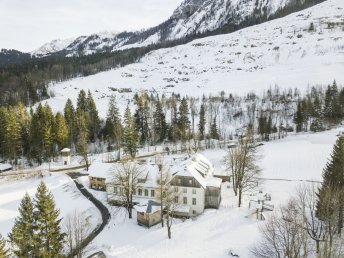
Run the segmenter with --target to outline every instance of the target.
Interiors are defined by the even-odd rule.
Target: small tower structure
[[[60,151],[61,153],[61,154],[63,165],[70,165],[71,159],[71,150],[69,148],[65,148]]]

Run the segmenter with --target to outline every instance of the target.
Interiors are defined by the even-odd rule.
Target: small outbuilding
[[[60,151],[61,153],[61,154],[63,165],[70,165],[71,161],[71,150],[69,148],[65,148]]]
[[[161,208],[160,203],[156,202],[152,200],[148,200],[147,203],[142,203],[134,206],[134,208],[137,212],[137,220],[138,224],[144,226],[148,227],[148,228],[157,224],[161,222]]]

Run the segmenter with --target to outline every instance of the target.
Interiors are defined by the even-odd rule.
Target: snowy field
[[[111,221],[104,230],[95,240],[94,244],[98,250],[104,251],[108,257],[186,257],[198,258],[203,257],[228,257],[228,250],[232,249],[242,257],[247,258],[251,257],[249,249],[259,240],[260,236],[258,226],[263,223],[244,217],[249,214],[248,206],[249,194],[244,196],[244,203],[242,208],[236,208],[237,200],[233,195],[231,189],[223,185],[222,190],[222,202],[219,210],[210,209],[194,220],[190,219],[183,222],[177,219],[172,228],[172,240],[168,240],[166,229],[159,224],[149,229],[137,225],[135,212],[132,220],[128,219],[125,210],[108,206],[112,214]],[[315,134],[306,134],[290,135],[284,139],[266,143],[261,148],[261,163],[263,182],[261,189],[265,192],[271,193],[272,201],[276,208],[287,201],[295,192],[298,187],[311,181],[321,181],[322,171],[329,157],[338,134],[343,128],[333,130]],[[215,170],[226,170],[222,160],[226,154],[226,150],[207,150],[202,153],[214,164]],[[99,199],[106,203],[106,193],[90,190]],[[86,176],[79,179],[88,188],[88,181]]]
[[[97,208],[81,194],[70,177],[61,173],[53,173],[55,174],[43,176],[45,178],[33,178],[16,181],[12,181],[0,182],[0,232],[4,237],[10,232],[13,226],[15,217],[19,215],[18,208],[20,203],[26,192],[32,197],[35,195],[38,184],[43,180],[53,195],[58,209],[60,209],[60,217],[64,217],[69,214],[73,214],[76,209],[79,212],[85,213],[85,216],[90,218],[91,223],[95,228],[101,221],[101,217]]]
[[[112,93],[116,95],[121,107],[125,106],[135,93],[143,90],[168,94],[173,92],[191,96],[199,96],[218,93],[223,90],[227,93],[242,94],[253,91],[259,94],[276,85],[282,88],[306,90],[309,86],[322,85],[327,85],[336,80],[340,84],[344,84],[344,23],[343,19],[344,9],[344,0],[328,0],[318,5],[286,17],[243,29],[234,33],[198,39],[187,44],[175,47],[153,51],[145,56],[140,62],[120,68],[90,76],[78,78],[52,85],[50,89],[55,93],[55,97],[48,100],[54,111],[63,109],[67,98],[71,98],[75,105],[80,89],[90,90],[94,96],[101,117],[105,117],[108,103],[108,98]],[[133,89],[133,93],[119,93],[113,89],[118,89],[127,88]],[[312,22],[316,31],[308,31]]]

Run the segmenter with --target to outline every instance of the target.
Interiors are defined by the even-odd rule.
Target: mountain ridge
[[[325,0],[215,0],[184,0],[175,10],[169,19],[162,23],[154,27],[142,31],[130,32],[126,31],[112,35],[93,34],[89,36],[81,36],[77,38],[65,47],[54,51],[54,42],[51,42],[52,47],[50,52],[44,51],[39,51],[42,47],[31,53],[37,57],[53,54],[60,52],[63,55],[70,56],[87,55],[101,52],[112,51],[130,48],[143,47],[153,44],[158,44],[178,40],[185,38],[192,38],[219,30],[226,26],[233,27],[232,32],[237,27],[239,28],[250,20],[252,24],[262,21],[267,20],[275,14],[287,6],[297,4],[318,3]],[[49,43],[45,43],[43,49],[46,49]]]

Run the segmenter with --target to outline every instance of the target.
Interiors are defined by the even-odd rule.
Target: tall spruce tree
[[[0,233],[0,258],[9,258],[9,251],[6,246],[6,243],[4,239]]]
[[[19,216],[15,220],[15,222],[9,237],[13,252],[15,255],[21,258],[28,257],[35,257],[34,251],[35,249],[34,238],[35,234],[34,227],[35,222],[34,209],[34,205],[29,195],[26,193],[20,204],[19,209]]]
[[[100,129],[100,121],[97,108],[94,100],[90,91],[88,91],[87,100],[86,99],[87,104],[88,122],[87,120],[89,136],[91,142],[95,142]]]
[[[216,118],[215,116],[211,125],[211,131],[210,133],[211,139],[219,139],[219,135],[217,125]]]
[[[20,152],[21,144],[21,128],[19,122],[17,118],[16,113],[14,108],[10,106],[8,110],[8,115],[7,120],[8,118],[5,134],[5,145],[7,152],[7,157],[11,160],[15,160],[15,164],[17,159]]]
[[[68,137],[69,135],[68,142],[70,147],[72,147],[72,144],[76,142],[77,136],[76,137],[77,132],[77,128],[75,119],[75,110],[72,102],[68,97],[64,110],[64,116],[66,123],[68,127]]]
[[[134,115],[136,128],[139,131],[140,135],[140,143],[143,144],[147,142],[150,138],[150,134],[149,121],[150,114],[147,97],[144,95],[140,96],[136,96],[136,103],[137,107]]]
[[[86,170],[88,171],[89,165],[88,152],[89,154],[88,138],[89,140],[88,134],[88,130],[86,122],[85,117],[82,112],[81,113],[77,113],[77,125],[79,129],[79,133],[77,138],[76,149],[79,154],[83,159],[83,162],[84,160],[86,166]]]
[[[175,143],[178,139],[179,134],[178,121],[177,102],[175,95],[173,95],[171,101],[171,124],[169,130],[169,140]]]
[[[34,201],[34,204],[36,209],[34,213],[35,221],[34,227],[35,233],[34,237],[35,251],[35,257],[54,258],[63,257],[62,253],[64,241],[65,234],[61,232],[61,226],[60,228],[61,219],[59,219],[59,210],[56,208],[55,203],[53,196],[44,183],[45,182],[41,182],[38,186]]]
[[[153,115],[153,124],[154,134],[156,139],[154,140],[158,143],[160,143],[165,140],[165,138],[167,134],[167,126],[164,112],[163,111],[162,104],[159,98],[159,96],[157,100],[155,103],[155,109]]]
[[[205,137],[205,128],[206,124],[205,111],[205,104],[202,104],[200,108],[200,118],[198,126],[199,131],[201,140],[203,140]]]
[[[67,145],[68,139],[69,138],[68,133],[68,127],[66,122],[63,116],[60,112],[56,112],[58,113],[55,116],[55,125],[53,129],[54,141],[54,142],[57,146],[58,150],[60,150]]]
[[[180,104],[179,109],[179,113],[178,122],[181,139],[184,142],[187,138],[187,130],[188,130],[190,125],[189,114],[189,109],[187,99],[184,97],[183,97]]]
[[[88,108],[87,109],[88,105],[87,101],[86,92],[83,90],[82,89],[79,93],[77,100],[77,112],[87,112]]]
[[[337,216],[338,220],[338,233],[340,233],[343,227],[344,205],[343,201],[344,199],[344,136],[340,136],[337,140],[332,152],[331,157],[325,168],[323,172],[323,182],[319,190],[318,195],[319,199],[317,205],[317,212],[320,218],[330,215],[324,212],[325,208],[327,204],[322,201],[326,198],[324,197],[329,190],[334,191],[338,193],[335,198],[339,198],[340,207],[338,207],[338,212]]]
[[[122,132],[121,118],[119,112],[116,102],[116,99],[114,95],[111,95],[108,107],[106,122],[105,127],[105,134],[107,139],[110,147],[113,142],[115,144],[115,148],[118,149],[120,148]]]
[[[124,151],[128,154],[133,158],[135,158],[138,146],[139,134],[138,130],[136,129],[135,122],[131,113],[129,106],[127,106],[125,111],[124,118],[124,130],[123,128],[124,134]]]

